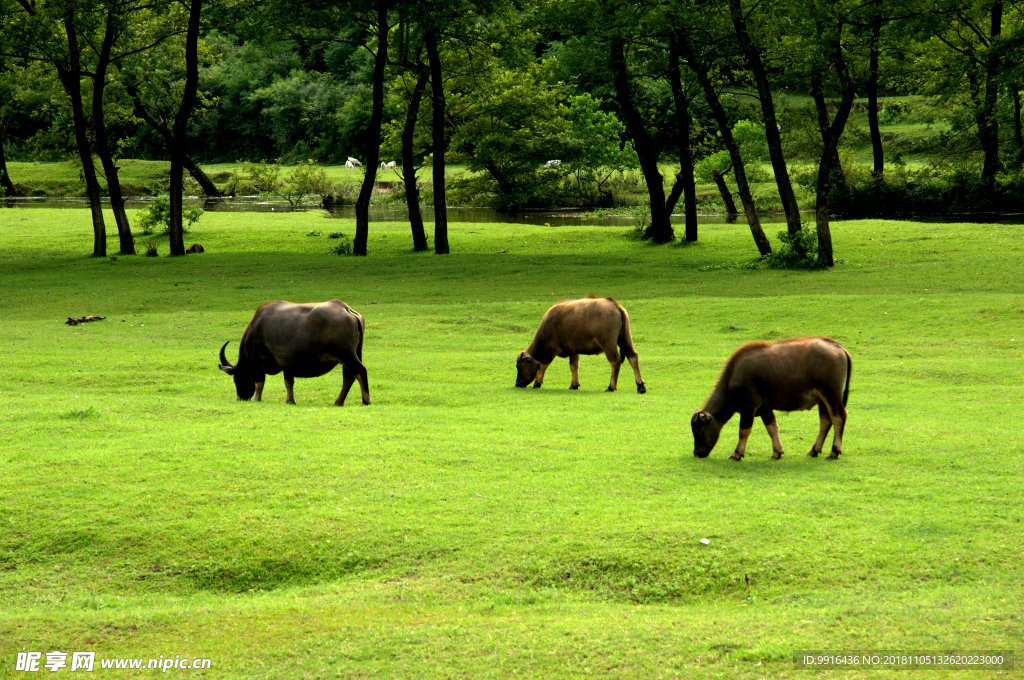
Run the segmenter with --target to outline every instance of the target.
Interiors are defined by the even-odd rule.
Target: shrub
[[[713,177],[712,170],[716,170],[721,171],[732,165],[729,153],[725,150],[720,150],[696,162],[694,168],[694,174],[697,182],[702,183],[713,182]]]
[[[252,163],[247,162],[243,164],[243,170],[249,177],[256,192],[260,194],[277,194],[283,183],[279,178],[280,170],[280,165],[276,164]]]
[[[288,201],[290,205],[295,206],[307,196],[318,196],[323,203],[328,197],[332,197],[333,185],[327,178],[325,169],[312,160],[307,160],[298,164],[293,170],[286,175],[284,181],[280,183],[279,194]]]
[[[779,232],[780,246],[769,255],[765,261],[769,267],[779,269],[813,269],[818,267],[817,260],[818,245],[816,235],[808,229],[801,229],[798,233],[792,235],[787,231]],[[805,251],[803,255],[799,254],[801,249]]]
[[[352,253],[352,243],[349,237],[343,233],[332,233],[329,238],[336,239],[339,241],[330,248],[330,253],[338,255],[346,255]]]
[[[890,124],[902,122],[912,110],[908,103],[898,100],[885,102],[881,107],[879,113],[879,124]]]
[[[162,235],[170,231],[170,214],[169,195],[164,195],[156,196],[148,206],[140,211],[137,223],[143,234],[152,235],[158,227]],[[192,224],[198,220],[203,213],[202,209],[195,207],[188,209],[183,209],[182,217],[183,225],[183,232],[187,233]]]

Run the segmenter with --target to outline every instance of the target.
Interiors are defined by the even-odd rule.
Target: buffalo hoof
[[[608,392],[612,392],[616,391],[616,388],[611,386],[610,386],[604,391]]]
[[[580,386],[578,383],[576,384],[571,384],[569,389],[572,390],[578,390]]]
[[[743,459],[744,455],[737,452],[734,452],[730,457],[731,460],[739,461]]]
[[[825,458],[828,460],[836,460],[839,458],[840,452],[834,450]]]
[[[534,390],[535,389],[537,389],[541,387],[542,385],[543,384],[538,382],[533,385]]]
[[[779,451],[773,452],[773,453],[771,457],[773,460],[778,460],[782,458],[783,452]]]
[[[639,394],[645,394],[647,390],[646,391],[646,387],[644,383],[638,383],[636,387],[638,395]]]
[[[813,448],[809,451],[808,456],[813,457],[817,457],[820,453],[820,451]]]

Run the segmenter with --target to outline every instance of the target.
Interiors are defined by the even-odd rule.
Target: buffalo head
[[[527,387],[535,379],[540,367],[540,363],[528,354],[526,352],[522,352],[517,359],[516,366],[517,370],[516,387]]]
[[[255,381],[248,371],[242,370],[237,366],[230,363],[227,359],[225,353],[225,349],[230,341],[224,343],[220,351],[220,361],[218,368],[227,374],[232,376],[234,380],[238,399],[247,401],[253,397],[256,387]]]
[[[696,410],[691,419],[691,427],[694,439],[694,456],[703,458],[708,456],[716,444],[724,424],[719,421],[706,411]]]

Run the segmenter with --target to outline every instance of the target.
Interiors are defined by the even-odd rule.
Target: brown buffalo
[[[729,359],[711,395],[704,406],[693,414],[691,423],[694,439],[694,455],[702,458],[708,456],[718,440],[721,429],[734,413],[740,413],[739,440],[731,459],[742,460],[755,416],[760,416],[772,440],[774,460],[781,458],[783,452],[774,410],[787,411],[806,410],[818,405],[820,424],[819,434],[808,454],[813,457],[821,453],[828,430],[834,426],[834,439],[829,459],[836,459],[842,452],[842,438],[847,416],[846,408],[852,364],[849,353],[837,342],[828,338],[797,338],[776,343],[756,342],[742,346]]]
[[[639,370],[637,353],[633,345],[628,314],[620,304],[611,298],[589,298],[562,301],[554,305],[546,312],[531,344],[517,359],[516,387],[525,387],[533,381],[535,389],[541,387],[546,369],[556,357],[569,357],[572,376],[570,389],[579,389],[578,373],[579,354],[591,355],[603,352],[611,364],[611,378],[607,391],[615,391],[622,360],[628,360],[634,372],[637,392],[645,393],[646,389]]]
[[[366,370],[361,357],[365,325],[362,316],[339,299],[325,302],[297,304],[283,301],[269,302],[258,308],[243,335],[236,364],[230,364],[225,355],[226,341],[220,351],[220,369],[234,378],[238,398],[243,400],[254,399],[260,402],[266,374],[274,375],[283,372],[287,395],[287,403],[294,404],[293,384],[296,377],[317,377],[327,373],[340,363],[343,368],[343,387],[334,405],[342,406],[355,379],[360,383],[363,404],[370,404]]]

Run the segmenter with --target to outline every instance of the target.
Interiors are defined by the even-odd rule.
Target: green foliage
[[[765,260],[765,264],[774,269],[814,269],[819,267],[817,259],[818,244],[816,234],[809,229],[803,228],[798,232],[792,235],[787,231],[779,231],[778,236],[778,246]]]
[[[169,232],[170,226],[170,205],[169,196],[165,194],[154,197],[146,207],[139,211],[136,223],[143,235],[151,235],[155,233],[165,234]],[[193,224],[202,216],[204,211],[197,206],[182,210],[182,223],[183,232],[187,233]]]
[[[279,177],[281,168],[279,164],[275,163],[253,163],[247,162],[243,164],[243,170],[254,188],[260,195],[278,195],[280,190],[284,183]]]
[[[586,207],[611,205],[613,201],[613,190],[609,183],[615,173],[637,166],[637,159],[631,143],[622,143],[625,127],[615,115],[601,109],[601,101],[587,94],[569,97],[568,104],[569,139],[560,171],[566,175],[567,183],[563,185],[564,204]]]
[[[899,100],[894,100],[884,104],[879,112],[879,123],[884,124],[902,123],[910,112],[910,107],[905,101]]]
[[[731,165],[731,160],[728,152],[723,149],[705,157],[695,163],[694,169],[694,173],[696,181],[706,183],[713,182],[712,170],[722,171]]]
[[[559,185],[551,173],[542,170],[545,160],[563,159],[569,148],[570,124],[568,120],[568,108],[561,102],[562,88],[543,84],[535,68],[524,73],[495,65],[488,75],[484,90],[454,94],[449,104],[453,110],[461,111],[463,117],[452,140],[452,149],[466,155],[471,169],[487,172],[493,181],[499,207],[512,210],[534,205],[548,193],[545,189]]]
[[[330,252],[337,255],[350,255],[352,252],[352,241],[348,235],[340,232],[334,232],[329,235],[329,238],[337,240],[337,243],[331,245]]]
[[[299,163],[286,174],[279,190],[280,194],[293,206],[298,204],[305,198],[311,196],[318,196],[322,201],[333,194],[334,185],[329,180],[325,169],[312,160],[307,160]]]
[[[739,147],[741,155],[745,163],[750,164],[761,162],[768,162],[770,158],[763,124],[744,119],[734,124],[732,129],[734,137]]]

